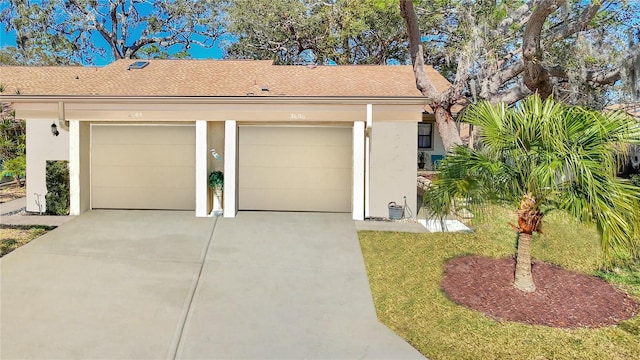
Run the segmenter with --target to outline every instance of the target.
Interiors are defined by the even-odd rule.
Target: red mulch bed
[[[599,327],[617,324],[621,321],[632,317],[638,312],[638,302],[626,294],[601,279],[564,270],[559,267],[540,262],[533,262],[532,273],[537,289],[534,293],[525,293],[514,288],[513,284],[515,267],[515,259],[493,259],[477,256],[465,256],[449,260],[445,265],[445,273],[441,286],[450,299],[456,303],[481,312],[493,318],[530,324],[564,328]]]

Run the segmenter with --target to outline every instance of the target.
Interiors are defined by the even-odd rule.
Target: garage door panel
[[[352,128],[326,127],[270,127],[246,126],[239,129],[239,210],[321,211],[351,212],[352,160]]]
[[[195,202],[195,194],[188,188],[181,189],[174,186],[170,187],[163,187],[147,188],[141,191],[141,189],[128,187],[94,187],[93,202],[101,205],[100,208],[117,209],[161,209],[184,210],[192,210]]]
[[[344,155],[351,152],[351,146],[303,146],[281,145],[264,145],[250,144],[243,146],[243,156],[240,160],[240,166],[260,166],[267,163],[275,167],[324,167],[333,167],[350,168],[351,164],[351,157],[345,157]]]
[[[259,188],[243,188],[244,196],[249,197],[255,200],[249,204],[242,210],[260,210],[289,211],[319,211],[334,212],[339,211],[348,212],[351,207],[351,190],[333,191],[306,189],[269,189],[269,192]],[[313,208],[300,208],[300,198],[309,204],[313,204]]]
[[[96,125],[92,127],[91,162],[91,187],[92,208],[141,209],[162,209],[193,210],[195,206],[195,128],[191,126],[112,126]]]
[[[339,190],[350,191],[351,187],[343,180],[350,177],[351,173],[350,169],[322,169],[322,177],[318,177],[318,169],[284,168],[280,168],[276,171],[269,167],[252,167],[243,172],[243,176],[239,180],[239,186],[242,188],[260,188],[264,190],[273,189],[307,189],[320,188],[328,190]]]
[[[342,127],[317,127],[315,133],[309,131],[310,127],[268,127],[255,126],[251,127],[242,127],[246,132],[252,134],[247,134],[239,139],[239,145],[257,144],[258,145],[283,145],[282,138],[287,138],[286,145],[315,146],[331,146],[335,145],[342,146],[345,144],[351,144],[351,135],[350,128]],[[261,136],[251,136],[258,132]]]
[[[96,167],[94,173],[92,174],[94,186],[101,187],[109,186],[118,187],[127,187],[138,188],[157,187],[172,188],[170,187],[183,188],[192,188],[195,180],[195,175],[192,167],[127,167],[105,166],[103,167]]]
[[[98,125],[93,128],[100,131],[92,131],[92,144],[97,145],[108,144],[117,145],[140,144],[160,145],[171,144],[179,144],[188,145],[193,143],[195,134],[192,126],[164,125],[128,125],[124,126],[112,125],[102,126]]]
[[[194,149],[193,145],[175,145],[100,145],[101,151],[95,152],[92,160],[93,164],[100,166],[190,166],[195,166],[195,161],[193,155]]]

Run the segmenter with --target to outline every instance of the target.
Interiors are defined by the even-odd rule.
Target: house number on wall
[[[142,112],[131,112],[130,114],[129,112],[129,117],[132,118],[140,118],[144,115],[143,114]]]
[[[291,113],[290,115],[290,119],[295,120],[303,120],[305,119],[305,115],[300,113]]]

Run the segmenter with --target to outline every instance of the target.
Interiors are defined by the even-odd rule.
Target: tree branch
[[[73,5],[79,11],[84,14],[86,19],[93,24],[96,29],[103,38],[109,45],[111,49],[115,59],[123,58],[122,54],[118,50],[115,40],[111,35],[105,28],[103,24],[97,21],[95,14],[91,13],[81,6],[80,6],[76,0],[69,0],[69,3]]]
[[[458,61],[456,72],[456,76],[453,83],[451,87],[449,87],[445,93],[441,95],[440,100],[447,100],[450,105],[453,105],[456,101],[462,97],[462,93],[469,79],[469,69],[471,61],[467,51],[461,51],[459,56]]]
[[[577,33],[586,30],[592,19],[596,16],[602,5],[601,1],[592,1],[582,12],[576,21],[570,22],[563,22],[562,25],[552,31],[552,35],[547,40],[551,42],[559,41],[567,38]]]
[[[516,86],[511,88],[500,93],[494,94],[488,97],[487,100],[492,103],[496,103],[501,102],[508,104],[512,104],[523,99],[533,93],[523,85],[519,84]]]
[[[523,57],[524,67],[523,80],[528,89],[534,92],[538,92],[543,99],[547,98],[553,92],[553,86],[549,77],[548,71],[542,66],[543,54],[541,44],[541,34],[543,26],[548,16],[557,10],[563,0],[543,0],[536,8],[531,15],[523,36]]]
[[[495,71],[481,80],[480,86],[481,90],[480,95],[481,98],[489,99],[498,92],[501,86],[518,76],[524,71],[524,64],[521,60],[512,64],[505,69]]]
[[[420,31],[419,30],[417,17],[413,5],[412,0],[400,0],[400,9],[401,15],[405,21],[407,28],[409,40],[410,54],[413,66],[413,69],[416,80],[416,85],[418,89],[424,96],[432,98],[438,97],[439,93],[427,78],[424,68],[424,53]]]
[[[529,18],[528,14],[532,8],[538,4],[540,0],[530,1],[525,3],[517,9],[511,13],[508,17],[502,20],[495,31],[495,34],[507,34],[510,32],[509,29],[513,23],[519,23],[523,25],[527,22]]]
[[[597,86],[608,85],[612,85],[622,79],[621,68],[631,68],[634,60],[640,55],[640,44],[635,44],[629,51],[627,56],[623,61],[623,66],[618,67],[617,69],[593,70],[588,70],[586,73],[585,80],[590,83]],[[568,79],[569,77],[568,72],[562,67],[556,66],[549,69],[550,76],[561,79]]]

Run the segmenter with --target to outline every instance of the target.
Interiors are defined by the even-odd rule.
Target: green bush
[[[54,215],[69,215],[70,199],[69,172],[68,165],[68,161],[52,161],[48,160],[46,164],[46,180],[47,194],[45,195],[46,203],[46,213]]]
[[[210,187],[217,190],[221,190],[223,189],[224,181],[224,176],[222,171],[213,171],[209,174],[208,183],[209,187]]]
[[[631,178],[630,177],[632,183],[637,186],[640,186],[640,174],[634,174],[636,175],[632,175]]]
[[[25,177],[26,173],[26,159],[25,155],[20,155],[13,158],[9,159],[5,161],[0,169],[0,178],[5,176],[9,176],[13,178],[16,182],[16,186],[18,187],[22,185],[21,180]]]

